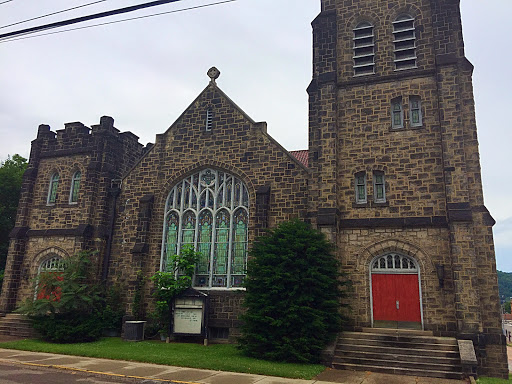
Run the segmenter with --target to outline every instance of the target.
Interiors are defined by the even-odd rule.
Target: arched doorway
[[[416,261],[411,257],[395,253],[388,253],[373,259],[370,265],[371,300],[372,318],[372,327],[386,328],[417,329],[423,329],[423,321],[421,299],[420,270]]]

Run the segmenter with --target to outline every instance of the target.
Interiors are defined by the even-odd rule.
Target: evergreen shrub
[[[243,317],[242,336],[239,340],[239,348],[248,356],[273,360],[293,362],[319,362],[323,350],[341,329],[342,319],[340,301],[343,295],[342,286],[346,284],[333,253],[333,247],[321,232],[312,229],[310,225],[298,220],[294,220],[281,224],[256,240],[250,252],[246,283],[245,305],[247,310]]]

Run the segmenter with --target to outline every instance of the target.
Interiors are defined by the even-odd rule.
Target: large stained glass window
[[[200,253],[199,261],[196,266],[193,284],[196,288],[237,288],[242,286],[246,272],[249,211],[249,195],[246,185],[238,178],[223,171],[212,169],[205,169],[186,178],[173,187],[168,197],[166,207],[163,250],[162,255],[161,270],[172,270],[168,264],[170,257],[180,252],[181,248],[188,244],[193,245],[195,250]]]

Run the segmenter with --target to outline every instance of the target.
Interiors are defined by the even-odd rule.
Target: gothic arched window
[[[193,287],[212,288],[241,288],[246,272],[249,211],[249,196],[247,188],[240,179],[226,172],[208,168],[194,174],[184,179],[175,185],[168,196],[165,213],[165,222],[161,266],[161,270],[172,270],[168,266],[168,261],[170,257],[178,253],[184,245],[190,244],[201,254],[196,267],[193,283]]]
[[[47,204],[55,204],[57,197],[57,192],[59,181],[60,178],[58,173],[54,173],[51,177],[49,185],[48,195],[47,200]]]
[[[77,203],[79,195],[81,179],[81,173],[82,172],[78,171],[73,175],[71,184],[69,202],[70,204]]]

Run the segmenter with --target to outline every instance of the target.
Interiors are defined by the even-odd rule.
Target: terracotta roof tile
[[[305,166],[308,167],[308,150],[298,150],[294,151],[290,151],[290,155],[291,154],[300,162]]]

